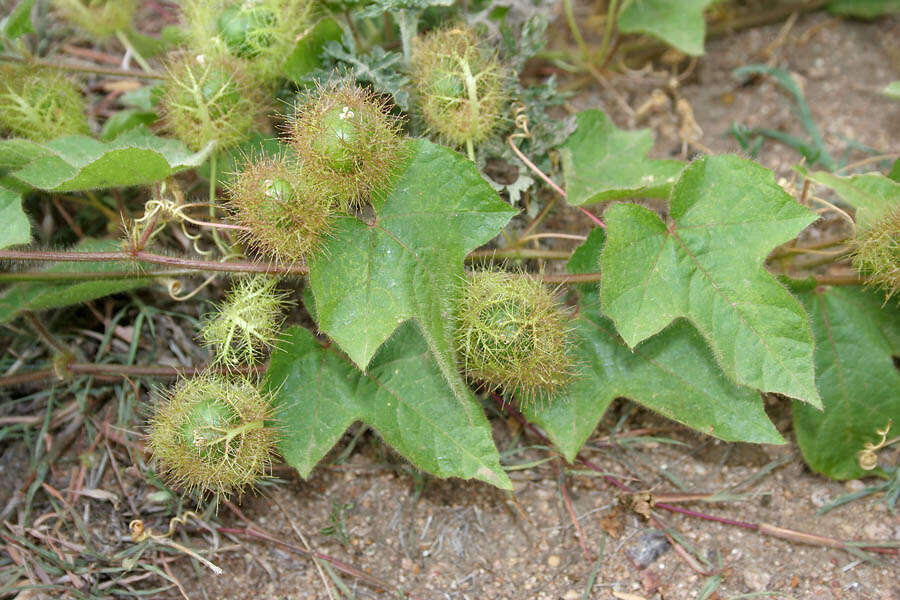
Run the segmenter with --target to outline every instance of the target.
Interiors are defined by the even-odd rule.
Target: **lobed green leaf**
[[[214,143],[193,154],[181,143],[175,140],[156,137],[141,126],[127,131],[111,142],[106,143],[84,136],[65,136],[40,145],[19,140],[0,140],[0,165],[14,168],[12,176],[31,187],[49,191],[65,192],[149,184],[160,181],[180,171],[200,166],[212,152]]]
[[[678,321],[656,336],[630,349],[617,333],[613,324],[601,311],[596,284],[583,284],[580,290],[579,315],[575,323],[575,334],[578,340],[576,357],[581,373],[563,393],[549,401],[523,407],[523,413],[533,422],[540,425],[567,460],[573,461],[581,447],[594,430],[611,402],[618,397],[626,397],[656,412],[699,431],[725,440],[783,444],[783,439],[766,416],[759,393],[731,383],[718,366],[706,343],[688,322]],[[594,272],[598,269],[604,238],[602,229],[596,228],[569,261],[569,271],[573,273]]]
[[[775,247],[792,239],[816,217],[775,184],[772,172],[750,161],[728,155],[703,158],[689,165],[677,183],[670,198],[670,225],[665,224],[654,212],[633,204],[618,204],[607,209],[608,240],[600,261],[605,281],[601,292],[604,311],[614,322],[629,347],[662,331],[672,320],[682,317],[689,319],[706,338],[724,372],[737,383],[770,392],[776,392],[820,406],[814,379],[812,332],[803,306],[762,266],[766,256]]]
[[[605,113],[592,109],[581,112],[577,117],[577,128],[560,148],[568,203],[575,206],[634,196],[666,198],[684,165],[680,161],[647,159],[646,155],[653,143],[649,130],[624,131],[617,129]]]
[[[373,426],[392,447],[418,467],[439,477],[476,478],[504,489],[513,489],[499,462],[499,456],[492,440],[490,426],[475,399],[467,393],[465,410],[437,366],[415,324],[406,323],[379,351],[369,364],[368,372],[363,373],[333,346],[324,346],[305,329],[294,326],[287,332],[272,357],[265,384],[275,392],[277,416],[284,432],[278,450],[305,478],[354,421],[361,420]]]
[[[463,260],[466,254],[496,236],[515,212],[478,173],[473,163],[451,150],[424,140],[407,141],[409,158],[381,200],[374,201],[376,216],[371,224],[354,217],[341,217],[322,255],[310,263],[310,284],[315,295],[320,328],[334,340],[360,368],[365,369],[374,354],[400,324],[409,319],[417,321],[440,361],[453,371],[451,299],[463,273]]]
[[[849,288],[818,288],[801,296],[810,315],[817,344],[815,356],[818,388],[822,396],[824,413],[799,402],[794,403],[794,426],[798,444],[806,461],[813,470],[835,479],[850,479],[872,474],[859,466],[856,456],[866,442],[876,443],[880,440],[874,430],[884,428],[891,420],[895,427],[900,423],[900,373],[895,366],[893,356],[900,356],[900,311],[895,305],[883,305],[883,296],[868,290]]]
[[[0,249],[19,244],[28,244],[31,240],[31,226],[25,213],[22,208],[22,193],[8,188],[0,184],[0,221],[3,225],[0,229]]]
[[[618,14],[617,23],[619,30],[624,33],[646,33],[654,36],[692,56],[703,55],[706,26],[703,11],[714,0],[625,0]]]

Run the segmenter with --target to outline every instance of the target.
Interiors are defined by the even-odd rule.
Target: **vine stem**
[[[510,248],[481,250],[473,251],[465,258],[470,261],[482,258],[530,258],[567,260],[571,256],[571,252],[528,248],[522,248],[514,247]]]
[[[163,365],[129,365],[73,362],[65,365],[64,370],[74,375],[86,375],[102,377],[166,377],[191,376],[210,371],[223,374],[236,373],[249,374],[265,371],[266,365],[247,366],[229,369],[223,366],[207,366],[175,367]],[[58,379],[58,372],[51,368],[0,377],[0,388],[34,383],[51,379]]]
[[[508,142],[513,151],[521,161],[549,185],[561,196],[565,199],[567,198],[566,192],[544,173],[517,148],[513,140],[513,136],[509,136]],[[578,209],[592,220],[596,225],[605,229],[606,225],[598,218],[583,207],[579,206]]]
[[[304,265],[276,265],[238,261],[229,262],[205,261],[156,254],[144,251],[124,252],[76,252],[0,250],[0,260],[79,262],[102,262],[106,261],[129,262],[140,262],[171,266],[194,270],[207,271],[275,274],[280,275],[306,275],[309,268]]]

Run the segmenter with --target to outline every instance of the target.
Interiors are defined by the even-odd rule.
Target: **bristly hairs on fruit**
[[[881,215],[864,228],[859,228],[853,241],[852,262],[854,266],[861,274],[865,275],[870,283],[885,288],[886,301],[900,290],[900,208],[896,208]]]
[[[59,12],[61,17],[76,27],[86,32],[95,38],[104,39],[118,32],[130,30],[137,6],[136,0],[53,0],[53,5]]]
[[[150,420],[147,444],[163,476],[174,485],[191,492],[222,494],[241,493],[246,486],[252,486],[266,475],[271,463],[279,433],[272,424],[273,410],[270,395],[261,393],[250,381],[242,378],[228,378],[208,372],[195,377],[181,379],[170,389],[161,393]]]
[[[303,166],[304,174],[323,194],[336,198],[343,211],[361,206],[370,200],[372,195],[385,185],[396,167],[403,157],[400,120],[389,113],[387,103],[369,91],[354,84],[328,83],[306,93],[296,104],[294,119],[289,131],[291,144]]]
[[[456,348],[468,377],[483,382],[492,389],[502,389],[516,396],[521,401],[533,401],[548,398],[571,380],[575,374],[569,317],[554,299],[553,295],[539,280],[502,271],[478,271],[469,273],[457,301],[455,337]]]
[[[474,160],[474,146],[485,140],[501,125],[508,99],[505,90],[505,71],[495,53],[480,41],[474,31],[463,25],[434,31],[414,41],[411,65],[411,75],[417,91],[421,112],[429,129],[449,144],[459,147],[465,144],[470,158]]]
[[[226,149],[246,140],[255,124],[264,117],[267,105],[258,82],[241,67],[240,63],[223,56],[181,53],[170,60],[167,65],[168,74],[160,104],[166,129],[193,150],[199,150],[214,140],[218,141],[217,151]]]
[[[232,221],[247,228],[241,235],[242,242],[280,263],[308,262],[322,247],[333,227],[336,201],[306,176],[307,171],[293,160],[281,155],[270,158],[249,158],[227,187]]]
[[[283,61],[292,52],[297,40],[308,26],[312,4],[311,0],[190,0],[183,5],[184,20],[189,30],[190,43],[195,52],[210,55],[227,55],[242,62],[246,70],[260,77],[264,84],[271,84],[277,79]]]
[[[44,142],[60,136],[78,134],[87,135],[91,132],[85,113],[85,100],[78,88],[68,78],[58,71],[24,66],[3,65],[0,69],[0,127],[17,136],[21,136],[37,142]]]
[[[274,344],[283,323],[288,294],[277,289],[278,279],[265,275],[255,275],[232,279],[232,287],[221,304],[217,306],[215,311],[206,317],[200,335],[203,345],[214,350],[214,363],[233,369],[239,366],[256,364]]]

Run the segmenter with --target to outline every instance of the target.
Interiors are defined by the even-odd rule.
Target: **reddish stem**
[[[189,269],[208,271],[300,275],[308,273],[308,268],[304,265],[276,265],[235,261],[231,262],[205,261],[155,254],[143,251],[125,252],[73,252],[0,250],[0,260],[48,261],[65,262],[138,262],[174,266]]]

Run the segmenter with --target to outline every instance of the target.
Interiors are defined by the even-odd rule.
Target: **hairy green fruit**
[[[131,26],[137,6],[136,0],[53,0],[53,4],[63,18],[74,26],[98,38],[105,38],[117,32],[128,30]]]
[[[89,134],[90,130],[84,113],[85,101],[77,87],[61,73],[47,70],[33,70],[27,67],[4,67],[0,71],[0,126],[15,135],[42,142],[64,135]]]
[[[456,146],[480,143],[493,133],[501,123],[507,100],[504,91],[504,72],[497,58],[480,43],[474,32],[465,28],[453,28],[435,31],[415,41],[412,58],[412,78],[419,92],[419,102],[423,117],[430,130],[449,143]]]
[[[266,105],[259,93],[259,85],[236,63],[223,58],[213,58],[200,55],[179,57],[168,65],[168,74],[161,103],[166,129],[192,149],[197,150],[216,139],[219,150],[233,146],[246,139],[256,122],[262,118]]]
[[[309,15],[312,4],[311,0],[190,0],[183,5],[185,21],[190,29],[191,47],[197,52],[209,55],[227,55],[241,61],[246,70],[259,77],[265,83],[272,83],[279,76],[281,65],[309,24]]]
[[[201,338],[205,346],[211,347],[215,352],[215,362],[230,368],[256,363],[272,345],[283,323],[286,294],[277,290],[277,279],[263,275],[237,278],[222,304],[216,307],[216,311],[207,317],[201,331]]]
[[[265,475],[271,463],[277,439],[277,430],[268,424],[273,415],[270,398],[260,393],[252,383],[243,379],[231,379],[205,372],[197,377],[179,380],[174,387],[163,394],[151,417],[147,442],[162,474],[174,485],[183,487],[189,492],[223,494],[240,493],[245,486],[252,485]]]
[[[867,227],[858,231],[854,243],[852,262],[859,272],[867,276],[872,283],[885,287],[888,299],[900,290],[900,209],[895,209],[887,213]]]
[[[219,16],[217,20],[217,29],[228,50],[237,57],[247,59],[256,57],[265,49],[270,48],[275,41],[272,29],[278,20],[276,16],[268,7],[258,6],[247,6],[241,5],[226,8]]]
[[[365,203],[373,192],[384,186],[401,158],[402,144],[399,121],[387,113],[386,105],[371,93],[359,87],[330,85],[318,89],[301,100],[296,107],[296,116],[290,132],[292,145],[304,166],[304,173],[322,193],[336,198],[344,210]]]
[[[228,194],[233,221],[247,228],[241,235],[242,241],[265,255],[283,263],[307,262],[322,246],[333,225],[335,200],[306,177],[300,166],[280,157],[252,161],[248,163],[229,185]]]
[[[526,400],[545,397],[566,384],[572,377],[573,363],[570,353],[568,317],[557,305],[552,295],[540,282],[533,279],[503,272],[488,271],[471,273],[459,300],[456,315],[456,346],[466,372],[470,378],[482,381],[492,388],[502,388]]]

